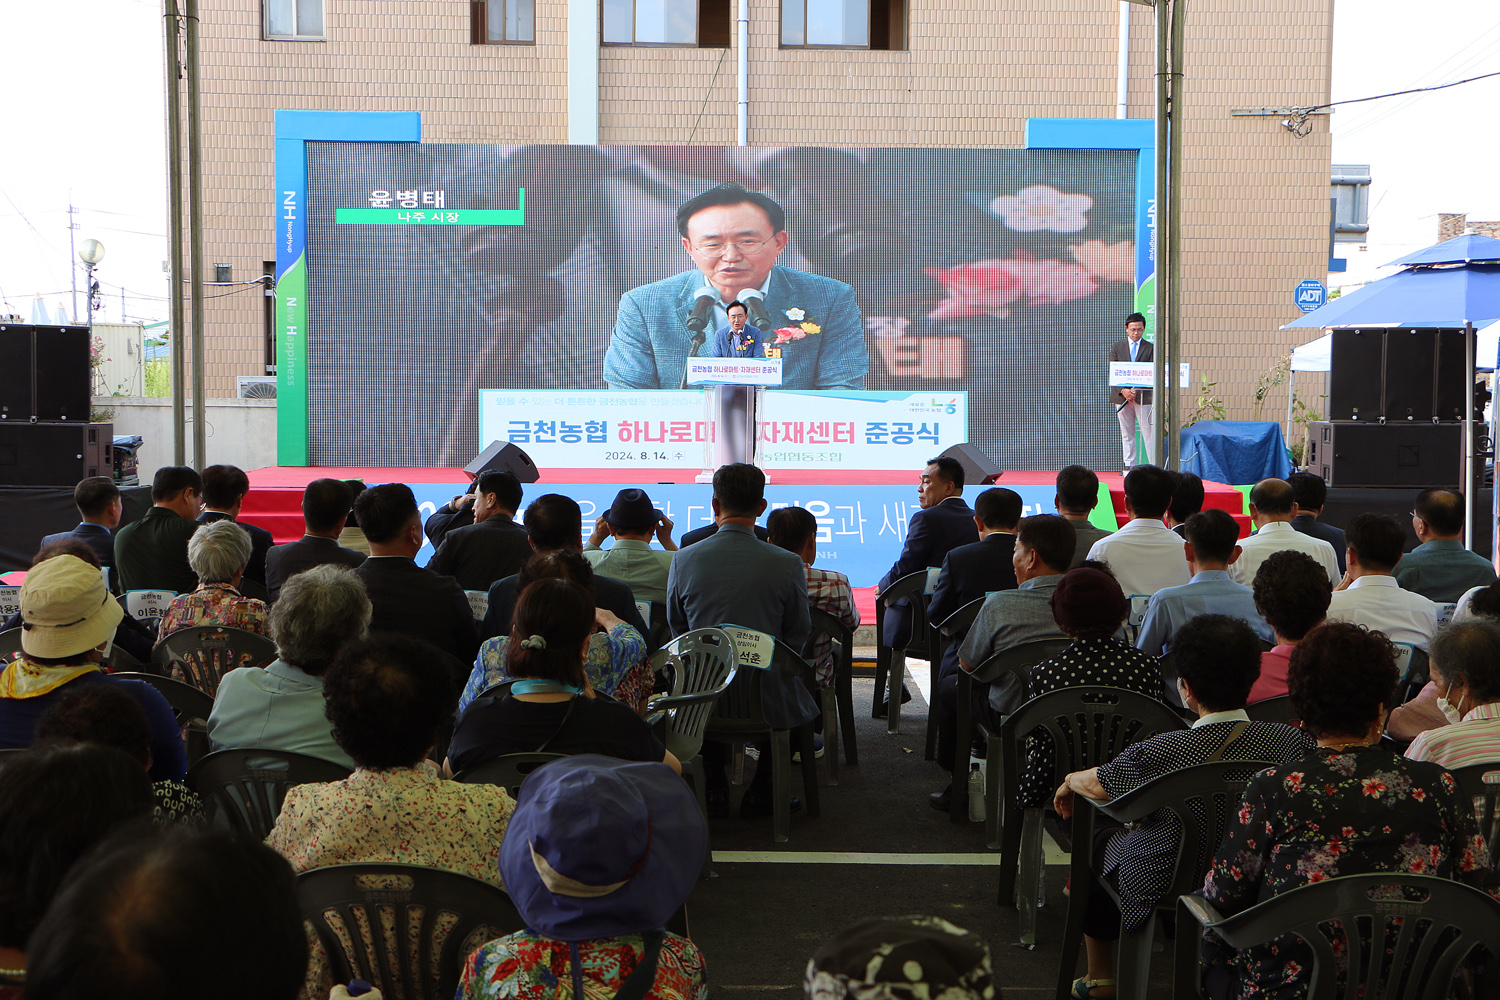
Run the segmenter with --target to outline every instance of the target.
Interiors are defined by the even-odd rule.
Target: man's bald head
[[[1249,502],[1253,509],[1252,513],[1261,521],[1289,521],[1297,511],[1293,488],[1287,481],[1276,478],[1267,478],[1256,484],[1249,493]]]
[[[1462,494],[1454,490],[1439,488],[1430,488],[1419,493],[1414,504],[1414,514],[1424,522],[1430,536],[1439,539],[1451,539],[1461,537],[1464,525],[1464,499]]]

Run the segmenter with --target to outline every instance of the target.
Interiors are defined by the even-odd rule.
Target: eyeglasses
[[[712,258],[722,257],[731,245],[740,253],[747,256],[753,256],[764,250],[772,241],[768,240],[745,238],[727,243],[711,242],[695,245],[693,251],[705,257]]]

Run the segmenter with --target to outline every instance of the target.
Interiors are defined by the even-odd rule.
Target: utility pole
[[[180,95],[181,61],[179,43],[181,28],[179,21],[178,0],[165,0],[164,28],[165,32],[169,195],[169,242],[170,252],[169,275],[171,314],[169,349],[173,428],[173,465],[184,466],[186,457],[184,379],[185,375],[183,273],[182,141]]]
[[[1180,240],[1183,102],[1182,97],[1185,0],[1131,0],[1138,3],[1149,3],[1154,7],[1156,71],[1155,156],[1156,261],[1155,265],[1154,420],[1155,454],[1160,467],[1174,469],[1179,465],[1180,375]]]
[[[186,49],[189,163],[189,219],[190,264],[192,277],[192,350],[194,468],[201,473],[205,466],[206,438],[204,320],[202,225],[201,135],[200,112],[199,29],[198,0],[186,0]]]
[[[69,251],[72,304],[72,315],[74,323],[77,323],[78,311],[77,290],[77,269],[79,262],[76,255],[75,240],[75,235],[80,225],[73,219],[77,211],[71,200],[67,210],[69,218]]]

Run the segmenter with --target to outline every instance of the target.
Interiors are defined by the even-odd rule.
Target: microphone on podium
[[[696,335],[700,342],[706,328],[713,318],[716,301],[712,292],[705,287],[698,292],[693,306],[686,320],[687,327]]]
[[[740,293],[738,300],[746,306],[750,322],[764,333],[771,333],[775,328],[775,324],[765,307],[763,295],[758,289],[746,289]]]

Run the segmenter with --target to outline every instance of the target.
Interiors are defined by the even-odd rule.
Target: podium
[[[697,478],[699,482],[711,482],[714,470],[725,464],[740,462],[759,465],[758,415],[762,407],[765,388],[781,385],[783,361],[778,358],[708,358],[692,357],[687,363],[685,384],[704,388],[706,418],[715,430],[712,441],[706,446],[705,463],[708,467]]]

